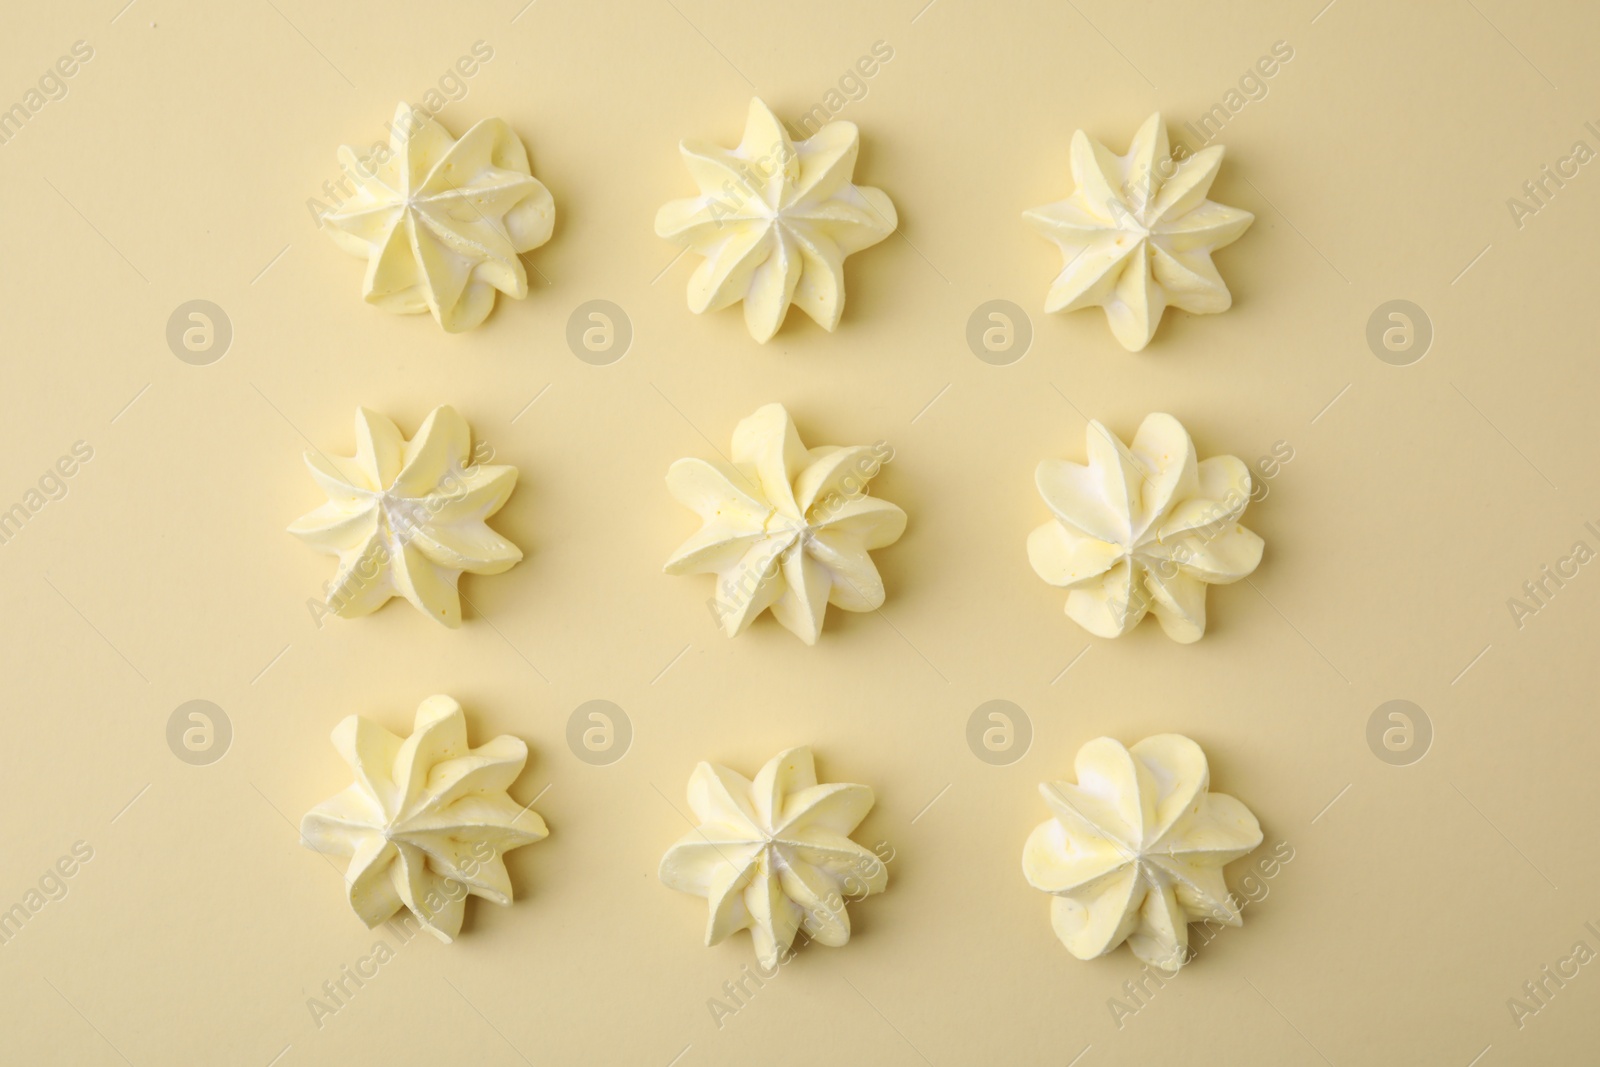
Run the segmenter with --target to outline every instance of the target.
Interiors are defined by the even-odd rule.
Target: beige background
[[[47,1063],[1040,1064],[1208,1063],[1500,1065],[1592,1062],[1600,1032],[1600,968],[1586,967],[1519,1029],[1506,1002],[1582,940],[1597,949],[1595,658],[1600,576],[1590,564],[1519,630],[1506,602],[1600,523],[1593,416],[1598,164],[1588,165],[1519,229],[1505,203],[1600,121],[1599,13],[1580,2],[1286,3],[725,3],[720,2],[391,4],[101,2],[13,7],[0,46],[0,99],[17,99],[80,38],[95,55],[0,153],[0,270],[8,307],[0,503],[9,507],[78,439],[95,455],[0,553],[6,613],[2,909],[81,840],[94,856],[0,953],[0,1026],[9,1062]],[[1066,773],[1084,740],[1189,733],[1211,754],[1215,787],[1241,797],[1294,853],[1259,904],[1118,1029],[1107,1004],[1139,967],[1128,951],[1081,964],[1052,938],[1047,900],[1020,877],[1020,845],[1046,812],[1034,784]],[[372,949],[327,861],[297,846],[298,816],[349,780],[326,735],[354,711],[401,730],[434,691],[465,702],[474,741],[513,731],[536,752],[512,796],[538,802],[553,836],[511,856],[516,905],[473,904],[458,944],[410,943],[319,1029],[306,1000]],[[361,265],[317,232],[307,209],[345,142],[366,143],[482,39],[495,53],[439,117],[452,132],[500,115],[524,138],[560,213],[530,293],[463,337],[361,304]],[[1252,582],[1213,590],[1205,641],[1179,647],[1150,622],[1120,642],[1090,641],[1026,564],[1024,538],[1047,515],[1031,484],[1039,458],[1082,458],[1085,415],[1128,436],[1150,410],[1177,414],[1205,454],[1295,453],[1245,519],[1269,545]],[[903,232],[849,261],[846,318],[830,336],[796,313],[769,346],[750,342],[737,310],[697,319],[683,305],[691,263],[651,233],[658,204],[694,191],[674,148],[682,136],[735,144],[752,93],[795,120],[881,39],[895,54],[840,113],[864,131],[858,180],[889,192]],[[905,539],[877,556],[891,593],[882,615],[830,614],[821,644],[808,649],[767,618],[735,642],[713,630],[709,578],[664,578],[659,564],[696,524],[661,485],[670,461],[724,447],[736,421],[770,399],[788,403],[809,443],[893,443],[877,492],[910,513]],[[718,1030],[706,1005],[752,956],[747,936],[703,949],[704,905],[656,883],[659,854],[683,832],[684,783],[698,758],[753,771],[782,746],[812,743],[825,778],[871,783],[880,801],[857,837],[895,849],[889,893],[853,907],[849,947],[808,950]],[[1122,352],[1098,312],[1046,317],[1038,310],[1060,257],[1019,215],[1068,193],[1067,140],[1080,125],[1119,151],[1153,109],[1180,125],[1217,103],[1278,40],[1295,55],[1227,125],[1216,199],[1255,211],[1256,225],[1218,260],[1237,304],[1222,317],[1170,315],[1144,355]],[[299,460],[307,445],[349,453],[357,403],[388,413],[407,430],[448,401],[523,479],[496,524],[528,553],[508,575],[464,581],[477,610],[450,633],[397,601],[368,619],[317,626],[306,606],[333,566],[283,531],[321,498]],[[637,336],[625,359],[604,368],[574,359],[563,338],[573,308],[598,297],[625,307]],[[1397,297],[1419,303],[1437,330],[1427,358],[1404,368],[1379,362],[1364,338],[1373,309]],[[236,330],[231,351],[210,367],[180,363],[164,341],[168,315],[195,297],[221,304]],[[963,338],[973,308],[998,297],[1030,309],[1035,341],[1013,366],[980,363]],[[979,762],[964,739],[973,708],[997,697],[1022,706],[1035,731],[1030,751],[1005,768]],[[1426,759],[1395,768],[1368,750],[1367,718],[1388,699],[1415,700],[1437,731]],[[597,697],[625,708],[636,737],[619,763],[590,767],[566,748],[567,716]],[[189,767],[167,749],[168,715],[196,697],[222,706],[235,734],[219,763]]]

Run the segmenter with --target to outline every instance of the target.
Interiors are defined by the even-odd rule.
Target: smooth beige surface
[[[1594,282],[1600,163],[1589,163],[1518,229],[1505,202],[1581,139],[1600,150],[1596,11],[1577,2],[1128,4],[826,3],[433,4],[191,3],[112,1],[14,8],[0,42],[0,99],[16,99],[80,38],[95,54],[0,152],[6,337],[0,504],[9,507],[81,439],[94,455],[0,552],[6,612],[1,909],[21,900],[81,840],[94,854],[0,951],[0,1024],[7,1062],[82,1064],[1135,1064],[1538,1064],[1590,1062],[1600,1033],[1600,964],[1582,967],[1519,1029],[1506,1002],[1582,942],[1599,952],[1595,695],[1600,563],[1588,564],[1518,629],[1506,602],[1581,539],[1599,550]],[[1192,735],[1209,753],[1215,788],[1241,798],[1294,857],[1192,966],[1117,1025],[1109,1002],[1139,970],[1126,949],[1093,964],[1070,958],[1020,871],[1021,843],[1047,813],[1034,788],[1101,733],[1129,742],[1163,730]],[[336,146],[378,140],[398,98],[417,101],[480,39],[494,52],[439,117],[453,133],[500,115],[522,136],[558,207],[555,237],[529,256],[534,291],[462,337],[361,304],[361,265],[317,231],[305,204],[336,171]],[[1031,476],[1043,456],[1081,460],[1086,416],[1128,435],[1150,410],[1178,415],[1204,454],[1294,452],[1245,520],[1268,544],[1252,583],[1213,589],[1205,640],[1175,645],[1150,621],[1119,642],[1090,641],[1027,564],[1024,539],[1047,516]],[[538,803],[553,836],[510,856],[515,906],[472,905],[457,945],[366,932],[342,898],[339,872],[296,842],[299,815],[349,780],[327,733],[350,712],[405,729],[419,700],[438,691],[466,704],[473,743],[511,731],[535,752],[511,796]],[[755,92],[793,123],[881,39],[894,53],[839,114],[863,127],[858,178],[894,198],[902,234],[849,260],[845,320],[830,336],[796,313],[765,348],[751,341],[736,310],[696,319],[683,306],[691,264],[650,231],[659,204],[694,191],[675,149],[683,136],[734,145]],[[790,406],[808,443],[892,443],[897,455],[873,484],[911,515],[905,539],[876,555],[890,589],[882,614],[832,613],[812,649],[766,618],[734,642],[715,632],[708,580],[661,576],[661,562],[696,525],[661,484],[670,461],[723,448],[737,419],[774,399]],[[1223,316],[1169,315],[1146,353],[1125,354],[1098,313],[1040,314],[1059,256],[1019,215],[1068,193],[1067,140],[1081,126],[1118,151],[1158,107],[1181,133],[1280,40],[1295,53],[1221,132],[1229,153],[1212,197],[1256,213],[1253,229],[1216,258],[1236,302]],[[683,789],[696,759],[751,772],[790,744],[814,745],[823,779],[870,783],[880,799],[856,839],[893,848],[889,891],[854,906],[848,947],[805,950],[718,1029],[707,1006],[753,957],[747,937],[703,949],[704,903],[658,885],[656,863],[685,827]],[[357,403],[389,414],[408,433],[435,404],[452,403],[523,479],[494,524],[528,553],[507,575],[465,579],[466,624],[448,632],[402,604],[318,627],[307,608],[331,567],[283,529],[321,498],[299,458],[309,444],[348,455]],[[1419,303],[1437,331],[1427,358],[1404,368],[1378,361],[1364,339],[1370,313],[1391,298]],[[568,715],[591,698],[616,701],[633,722],[632,750],[610,767],[582,763],[565,743]],[[964,341],[968,315],[992,298],[1030,310],[1033,350],[1009,367],[981,363]],[[1395,768],[1368,750],[1367,718],[1391,698],[1419,703],[1437,731],[1426,759]],[[626,308],[636,336],[620,363],[593,367],[567,350],[567,317],[591,298]],[[236,336],[219,363],[191,367],[167,350],[168,315],[196,297],[224,307]],[[987,699],[1014,700],[1032,719],[1032,750],[1001,768],[968,751],[967,717]],[[219,763],[188,766],[167,749],[167,718],[191,698],[225,708],[235,737]],[[307,1002],[382,937],[394,956],[318,1027]]]

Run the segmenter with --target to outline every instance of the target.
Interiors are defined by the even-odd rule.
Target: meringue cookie
[[[483,323],[494,303],[496,289],[517,300],[528,295],[527,275],[519,256],[547,242],[554,228],[554,203],[546,187],[532,176],[527,153],[518,136],[500,119],[480,120],[457,142],[432,117],[401,102],[391,126],[391,144],[364,161],[350,145],[339,149],[340,166],[356,183],[355,193],[325,215],[331,237],[346,251],[369,260],[362,293],[367,302],[397,314],[429,312],[447,332],[462,332]]]
[[[1078,783],[1043,783],[1039,788],[1054,816],[1031,832],[1023,852],[1023,871],[1031,886],[1052,894],[1051,917],[1056,935],[1075,957],[1086,960],[1105,955],[1126,940],[1138,959],[1166,971],[1175,971],[1188,960],[1188,923],[1202,920],[1234,926],[1243,924],[1239,905],[1226,886],[1222,867],[1256,849],[1264,839],[1256,817],[1238,799],[1210,791],[1207,759],[1197,743],[1178,734],[1151,736],[1129,748],[1108,737],[1084,744],[1075,758]]]
[[[327,594],[327,609],[346,618],[368,614],[398,594],[424,613],[454,629],[462,620],[457,584],[461,573],[498,574],[522,559],[521,551],[483,522],[502,507],[515,485],[518,473],[514,466],[473,464],[468,424],[449,406],[441,406],[430,413],[415,438],[407,442],[392,420],[361,407],[356,416],[357,455],[330,460],[318,452],[304,454],[312,475],[330,500],[299,519],[288,529],[316,548],[341,560]]]
[[[888,868],[878,856],[848,838],[875,803],[872,789],[860,784],[818,784],[811,749],[797,746],[771,759],[751,781],[728,768],[701,762],[689,782],[688,803],[701,824],[677,842],[663,857],[658,876],[667,887],[708,899],[710,906],[705,945],[714,946],[740,930],[750,928],[759,963],[768,971],[786,960],[798,931],[804,930],[808,939],[830,947],[843,946],[851,937],[847,903],[886,889]]]
[[[777,332],[792,302],[830,333],[840,320],[844,304],[843,263],[845,257],[884,240],[897,226],[896,210],[884,192],[851,183],[859,145],[858,127],[847,121],[828,122],[809,139],[793,143],[777,116],[759,99],[751,99],[742,143],[734,150],[684,141],[679,149],[702,195],[666,203],[656,215],[655,233],[706,258],[691,277],[687,297],[693,313],[723,309],[743,299],[746,324],[752,336],[763,344]]]
[[[1028,557],[1036,573],[1048,583],[1069,589],[1065,614],[1097,637],[1118,637],[1130,631],[1152,609],[1166,634],[1182,644],[1199,640],[1206,628],[1206,584],[1227,584],[1248,576],[1259,565],[1264,545],[1260,537],[1237,522],[1251,498],[1251,477],[1243,461],[1227,455],[1197,461],[1194,445],[1182,425],[1169,414],[1152,414],[1143,421],[1130,449],[1096,420],[1087,429],[1088,466],[1053,459],[1040,462],[1036,475],[1037,488],[1056,518],[1034,530],[1028,540]]]
[[[1126,156],[1118,157],[1079,129],[1072,138],[1070,162],[1075,188],[1068,199],[1026,211],[1024,218],[1060,247],[1066,264],[1051,286],[1044,309],[1048,312],[1103,306],[1114,336],[1128,351],[1140,351],[1150,342],[1167,305],[1196,314],[1220,313],[1231,307],[1231,295],[1212,261],[1210,254],[1238,239],[1253,221],[1254,214],[1206,199],[1223,157],[1224,149],[1218,144],[1173,161],[1165,125],[1157,112],[1140,127]]]
[[[887,445],[805,448],[785,407],[770,403],[739,423],[732,438],[732,465],[689,458],[676,461],[668,471],[667,484],[674,498],[700,515],[704,526],[675,552],[663,568],[667,574],[717,574],[716,593],[710,604],[725,635],[736,636],[768,607],[780,623],[810,645],[819,638],[828,604],[850,611],[875,611],[885,601],[885,589],[868,551],[894,543],[904,531],[907,516],[898,506],[866,496],[869,481],[891,454]]]
[[[404,740],[361,716],[348,716],[332,731],[333,744],[355,774],[356,782],[309,812],[301,822],[302,843],[316,851],[351,858],[345,878],[349,903],[369,928],[387,920],[403,906],[415,914],[423,928],[447,943],[460,933],[467,895],[475,895],[509,907],[513,890],[502,858],[507,851],[544,839],[549,831],[540,816],[511,799],[505,791],[523,771],[529,751],[524,741],[504,734],[477,748],[469,748],[463,708],[449,696],[437,695],[424,700],[417,710],[413,734]]]

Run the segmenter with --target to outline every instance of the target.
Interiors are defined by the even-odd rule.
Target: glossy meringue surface
[[[302,843],[314,850],[350,859],[344,882],[351,906],[369,928],[383,922],[405,907],[427,931],[447,943],[461,930],[467,896],[478,896],[509,907],[513,889],[503,859],[505,852],[544,839],[549,831],[539,815],[511,799],[506,791],[523,770],[529,752],[524,741],[506,734],[470,748],[463,707],[449,696],[438,695],[421,702],[411,735],[403,739],[361,716],[348,716],[333,730],[333,744],[355,775],[353,784],[308,812],[301,824]]]
[[[1157,413],[1146,417],[1129,447],[1096,420],[1086,430],[1088,465],[1059,460],[1041,461],[1035,474],[1038,491],[1054,517],[1033,531],[1027,542],[1028,557],[1036,573],[1049,584],[1067,589],[1066,614],[1095,636],[1114,638],[1127,633],[1152,611],[1169,637],[1186,644],[1199,640],[1206,630],[1207,585],[1232,583],[1250,575],[1261,562],[1263,539],[1237,522],[1251,499],[1252,479],[1244,462],[1227,455],[1199,460],[1189,434],[1174,416]]]
[[[348,618],[369,614],[394,596],[401,596],[423,613],[453,629],[462,623],[458,581],[463,572],[488,575],[506,571],[523,557],[521,551],[484,522],[502,507],[515,486],[518,472],[514,466],[474,463],[468,423],[448,404],[432,411],[409,442],[391,419],[362,407],[356,413],[356,455],[331,458],[320,451],[305,453],[305,462],[328,501],[300,518],[288,529],[313,547],[340,559],[324,605],[329,612]]]
[[[1235,797],[1209,791],[1209,764],[1199,745],[1183,735],[1164,734],[1145,739],[1128,748],[1112,738],[1093,739],[1080,749],[1075,759],[1076,783],[1057,781],[1041,784],[1040,791],[1053,816],[1030,833],[1023,852],[1023,871],[1030,885],[1051,894],[1051,921],[1056,935],[1075,957],[1087,960],[1106,954],[1126,941],[1137,958],[1169,972],[1188,962],[1188,923],[1202,921],[1241,926],[1240,906],[1225,883],[1222,867],[1258,848],[1264,838],[1256,817]]]
[[[1080,129],[1073,134],[1069,163],[1075,188],[1067,199],[1029,210],[1023,218],[1061,249],[1065,265],[1050,287],[1045,306],[1047,313],[1102,306],[1115,339],[1126,349],[1139,352],[1151,341],[1167,306],[1196,314],[1220,313],[1231,306],[1232,296],[1211,258],[1212,253],[1238,239],[1253,221],[1253,214],[1206,198],[1223,159],[1224,147],[1214,144],[1175,161],[1164,122],[1157,112],[1140,127],[1126,155],[1118,157]]]
[[[793,141],[779,118],[759,99],[752,99],[741,144],[733,150],[686,140],[680,147],[683,160],[700,190],[699,195],[666,203],[656,215],[656,233],[704,258],[689,280],[688,303],[694,313],[719,310],[743,301],[747,330],[760,343],[777,333],[792,303],[830,332],[838,325],[844,308],[844,258],[884,240],[899,224],[894,206],[881,190],[852,183],[860,143],[857,127],[849,121],[829,121],[807,140]]]
[[[759,963],[770,970],[786,959],[798,934],[828,947],[844,946],[851,934],[847,903],[886,889],[887,865],[872,851],[849,839],[874,804],[874,792],[865,785],[839,783],[819,784],[810,748],[798,747],[781,752],[763,766],[752,781],[723,766],[701,762],[691,774],[687,801],[699,825],[681,838],[663,857],[658,876],[667,887],[708,899],[709,908],[705,945],[714,946],[740,930],[750,930]]]
[[[350,145],[339,149],[340,166],[356,183],[355,193],[324,216],[329,235],[345,250],[368,261],[362,292],[366,302],[396,313],[430,313],[447,332],[461,332],[481,324],[492,309],[497,291],[517,300],[528,295],[527,274],[519,255],[546,243],[554,230],[555,206],[549,191],[532,173],[524,144],[502,119],[480,120],[457,141],[431,116],[400,103],[392,125],[389,151],[365,162]]]
[[[674,462],[666,477],[673,498],[696,512],[704,525],[667,560],[664,570],[673,575],[709,573],[717,576],[710,608],[724,634],[739,635],[765,609],[809,645],[820,637],[828,604],[857,613],[881,608],[887,593],[869,552],[896,542],[905,529],[906,515],[897,505],[868,496],[869,482],[889,456],[887,445],[806,448],[788,411],[780,404],[767,404],[736,425],[730,463],[689,458]]]

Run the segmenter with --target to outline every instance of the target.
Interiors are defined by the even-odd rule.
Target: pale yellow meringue
[[[887,865],[873,852],[849,839],[874,804],[873,790],[861,784],[818,784],[811,749],[797,746],[770,759],[752,781],[727,768],[702,761],[691,774],[687,800],[700,824],[666,852],[658,873],[665,886],[708,899],[710,912],[704,943],[714,946],[740,930],[750,929],[759,964],[770,970],[787,959],[796,936],[802,929],[809,940],[830,947],[844,946],[851,937],[847,903],[886,889]]]
[[[1209,791],[1209,762],[1196,742],[1175,733],[1150,737],[1128,748],[1108,737],[1085,743],[1074,760],[1078,783],[1048,782],[1039,788],[1053,815],[1030,834],[1023,853],[1023,871],[1030,885],[1053,895],[1050,914],[1055,933],[1072,955],[1085,960],[1102,956],[1126,941],[1137,958],[1168,972],[1188,962],[1188,923],[1202,921],[1241,926],[1240,904],[1227,888],[1222,867],[1257,848],[1264,838],[1256,817],[1237,798]]]
[[[1126,156],[1118,157],[1080,129],[1072,136],[1070,162],[1075,189],[1067,199],[1030,210],[1023,217],[1061,249],[1066,264],[1048,291],[1046,312],[1102,306],[1116,340],[1130,351],[1141,351],[1154,335],[1166,306],[1197,314],[1219,313],[1231,307],[1232,297],[1211,259],[1212,253],[1238,239],[1253,221],[1254,214],[1206,199],[1225,151],[1217,144],[1174,161],[1164,123],[1157,112],[1140,127]]]
[[[509,907],[513,891],[503,858],[507,851],[544,839],[549,833],[541,816],[511,799],[506,791],[523,770],[529,752],[524,741],[504,734],[477,748],[469,748],[463,708],[452,698],[437,694],[419,705],[412,734],[404,740],[365,718],[352,715],[341,721],[332,734],[335,747],[354,773],[356,782],[307,813],[301,824],[302,842],[312,850],[350,858],[344,881],[351,906],[369,928],[384,922],[405,906],[423,927],[446,943],[461,931],[467,895],[475,895]]]
[[[1206,630],[1206,585],[1232,583],[1249,575],[1260,564],[1263,539],[1237,522],[1249,502],[1252,486],[1248,468],[1236,457],[1224,455],[1200,461],[1186,429],[1171,415],[1153,413],[1142,422],[1131,449],[1096,420],[1085,430],[1089,465],[1047,459],[1037,466],[1036,486],[1055,518],[1034,530],[1027,542],[1029,560],[1037,574],[1048,583],[1068,589],[1065,614],[1096,636],[1115,638],[1129,632],[1152,609],[1166,634],[1181,643],[1197,642]]]
[[[844,120],[825,124],[809,139],[794,143],[777,117],[760,99],[751,99],[743,139],[735,150],[686,141],[680,151],[701,195],[664,204],[656,216],[655,233],[704,257],[689,282],[688,301],[693,313],[719,310],[743,300],[745,321],[752,336],[763,344],[775,334],[793,303],[829,332],[839,323],[845,301],[843,259],[886,238],[897,226],[897,214],[886,193],[852,183],[859,142],[858,127]]]
[[[524,144],[503,120],[480,120],[458,142],[427,114],[400,103],[392,125],[390,149],[363,160],[350,145],[339,149],[341,167],[356,181],[356,193],[325,215],[331,237],[345,250],[369,261],[362,289],[366,301],[391,313],[430,313],[447,332],[462,332],[482,323],[493,307],[496,290],[518,300],[528,295],[527,275],[519,255],[545,244],[553,232],[555,212],[552,196],[532,174]]]
[[[300,518],[288,529],[317,549],[339,557],[339,565],[327,592],[326,610],[346,618],[368,614],[398,594],[423,613],[452,628],[461,625],[459,581],[462,572],[497,575],[523,558],[520,549],[488,527],[484,520],[501,509],[515,485],[518,473],[514,466],[473,463],[469,425],[449,405],[431,412],[414,438],[406,442],[397,426],[384,416],[359,407],[356,418],[356,456],[329,458],[319,452],[307,452],[304,459],[329,501]]]
[[[818,641],[828,604],[856,612],[877,610],[885,600],[885,587],[868,552],[894,543],[904,531],[907,515],[893,504],[867,496],[868,483],[890,455],[887,445],[805,448],[785,407],[770,403],[739,423],[732,438],[732,464],[690,458],[677,461],[668,471],[667,484],[674,498],[700,515],[703,527],[676,550],[663,569],[670,574],[712,573],[717,577],[711,608],[725,635],[736,636],[768,607],[780,623],[810,645]]]

